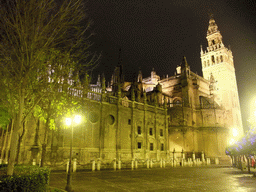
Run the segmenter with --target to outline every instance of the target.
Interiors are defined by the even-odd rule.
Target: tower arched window
[[[209,60],[207,60],[207,64],[209,68],[210,65]]]
[[[212,45],[215,45],[215,41],[213,39],[212,41]]]
[[[214,55],[212,55],[211,60],[212,60],[212,64],[215,64],[215,60]]]
[[[220,62],[223,62],[223,56],[221,54],[220,58]]]

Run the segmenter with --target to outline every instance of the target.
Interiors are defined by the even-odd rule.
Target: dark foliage
[[[42,191],[46,191],[47,187],[48,189],[48,184],[49,180],[50,170],[46,168],[40,168],[36,166],[16,166],[14,170],[14,172],[13,176],[1,175],[0,176],[0,191],[13,192],[24,192],[22,191],[31,192],[38,191],[38,192]],[[0,168],[0,172],[4,172],[6,171],[6,167]]]

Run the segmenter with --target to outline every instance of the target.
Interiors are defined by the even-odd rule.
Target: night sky
[[[121,48],[121,56],[124,69],[125,79],[130,82],[138,72],[139,68],[142,68],[143,77],[148,77],[153,67],[159,76],[168,75],[174,75],[176,66],[180,64],[183,56],[186,56],[192,71],[202,75],[200,55],[200,44],[205,51],[207,44],[206,35],[209,23],[210,16],[212,13],[216,22],[223,37],[223,42],[226,47],[230,47],[233,53],[242,113],[245,128],[247,127],[246,123],[253,110],[253,103],[256,98],[256,80],[255,76],[256,72],[256,20],[255,16],[256,4],[251,0],[236,1],[232,0],[227,1],[223,0],[212,1],[206,0],[99,0],[89,0],[87,3],[87,11],[88,17],[94,21],[92,30],[95,34],[91,40],[94,44],[92,49],[102,54],[100,65],[93,72],[94,79],[100,74],[104,73],[107,81],[109,82],[114,69],[118,64],[119,49]]]

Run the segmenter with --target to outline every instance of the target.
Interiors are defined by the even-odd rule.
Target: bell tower
[[[230,115],[227,126],[230,128],[235,127],[242,131],[242,121],[239,100],[236,78],[234,65],[232,51],[223,45],[222,36],[214,19],[212,17],[209,22],[209,25],[206,38],[208,42],[207,50],[204,51],[201,46],[201,61],[202,65],[203,77],[208,80],[214,78],[215,82],[215,91],[214,91],[216,95],[215,100],[221,107],[225,108]]]

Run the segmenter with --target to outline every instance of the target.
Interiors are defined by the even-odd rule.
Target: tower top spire
[[[218,31],[218,27],[213,18],[212,16],[209,21],[209,24],[207,32],[207,38],[206,36],[208,43],[208,52],[209,50],[211,51],[216,49],[221,48],[224,46],[222,40],[222,36],[219,30]]]
[[[215,34],[213,33],[219,32],[218,29],[217,23],[216,25],[214,18],[212,17],[214,16],[211,16],[209,21],[209,25],[207,33],[207,35]]]

